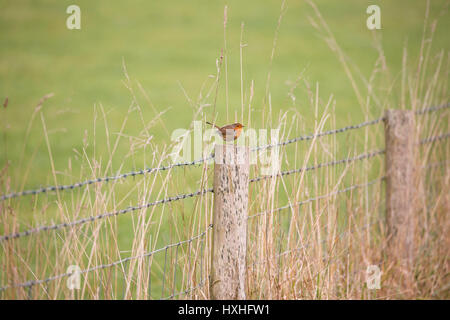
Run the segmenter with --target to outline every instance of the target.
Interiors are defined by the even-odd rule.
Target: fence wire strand
[[[203,287],[206,283],[206,280],[208,279],[202,279],[199,283],[199,284],[193,287],[187,289],[183,291],[177,292],[171,295],[161,299],[162,300],[169,300],[181,295],[185,295],[190,293],[198,289]]]
[[[418,115],[422,115],[428,113],[434,112],[449,108],[450,107],[450,103],[445,103],[447,104],[444,104],[427,108],[422,109],[420,110],[416,110],[415,114],[416,113]]]
[[[376,150],[366,153],[360,155],[352,158],[347,158],[329,162],[325,163],[320,163],[313,166],[296,169],[281,172],[277,174],[273,175],[260,176],[249,180],[250,183],[257,182],[263,180],[272,178],[277,177],[285,176],[306,171],[316,170],[316,169],[347,163],[349,163],[360,160],[368,159],[385,153],[384,149]]]
[[[345,235],[349,234],[349,235],[353,234],[357,231],[362,231],[371,226],[381,221],[381,218],[378,218],[373,221],[366,224],[358,228],[355,228],[350,231],[351,230],[346,230],[335,236],[335,241],[340,241]],[[278,258],[282,256],[286,255],[292,252],[299,251],[307,248],[314,242],[313,240],[309,240],[304,244],[298,247],[284,251],[276,255],[275,257]],[[320,245],[328,241],[328,239],[324,239],[319,242],[319,246]]]
[[[360,227],[354,228],[351,230],[346,230],[340,233],[334,237],[334,243],[341,240],[345,235],[350,234],[354,234],[357,230],[362,231],[371,226],[374,225],[379,222],[382,221],[382,218],[378,218]],[[312,245],[315,242],[312,238],[304,243],[297,247],[287,250],[280,252],[274,256],[274,258],[278,259],[290,253],[306,249]],[[260,265],[264,263],[264,261],[255,261],[252,266]],[[317,243],[319,244],[317,245],[321,245],[324,243],[328,241],[328,239],[323,239]]]
[[[0,242],[23,237],[45,231],[56,230],[73,227],[105,218],[119,215],[143,209],[162,204],[168,203],[193,197],[206,194],[206,193],[213,192],[212,188],[208,189],[200,190],[192,193],[180,194],[176,196],[163,199],[141,205],[135,206],[131,206],[124,209],[112,212],[109,212],[72,221],[51,225],[46,225],[31,229],[6,235],[0,236]]]
[[[256,147],[250,151],[257,151],[275,147],[283,146],[294,143],[302,141],[312,140],[312,139],[329,135],[332,135],[345,132],[349,130],[353,130],[365,127],[366,126],[374,125],[384,120],[384,117],[381,117],[374,120],[368,121],[363,122],[359,124],[347,126],[339,129],[335,129],[314,134],[307,135],[296,137],[282,142]]]
[[[343,193],[345,193],[355,189],[366,187],[370,186],[376,183],[385,179],[386,177],[384,176],[377,179],[361,184],[357,184],[326,194],[314,197],[292,204],[288,204],[284,206],[269,210],[261,212],[248,216],[248,220],[249,219],[259,216],[273,213],[281,211],[287,209],[292,208],[290,209],[296,208],[309,203],[315,201],[323,199]]]
[[[189,239],[167,245],[158,249],[148,252],[144,254],[133,256],[121,259],[108,264],[103,264],[79,271],[80,275],[89,273],[94,271],[113,267],[121,264],[126,263],[132,260],[148,257],[162,251],[167,250],[173,247],[179,246],[183,244],[189,243],[200,238],[204,237],[209,230],[213,228],[212,223],[203,232]],[[8,285],[0,287],[0,292],[10,288],[26,288],[34,286],[48,283],[62,278],[69,277],[77,272],[70,272],[56,275],[40,280],[31,280],[23,283]]]
[[[189,162],[183,162],[155,168],[150,168],[138,170],[112,176],[107,176],[105,177],[92,179],[68,185],[53,186],[49,186],[36,189],[27,190],[19,192],[15,192],[7,194],[0,196],[0,201],[24,196],[29,195],[36,195],[42,193],[57,191],[64,191],[77,189],[87,185],[91,185],[95,183],[101,183],[108,182],[116,180],[123,179],[130,177],[134,177],[161,171],[166,171],[176,167],[191,166],[200,164],[213,158],[213,155],[203,159],[194,160]]]
[[[449,138],[450,137],[450,133],[446,133],[438,136],[429,137],[421,140],[420,143],[421,145],[431,143],[438,141],[444,140]]]

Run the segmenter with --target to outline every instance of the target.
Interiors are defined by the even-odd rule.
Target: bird
[[[232,141],[237,139],[240,135],[244,126],[240,123],[236,123],[227,125],[220,127],[210,122],[205,122],[208,124],[213,126],[218,129],[224,141]]]

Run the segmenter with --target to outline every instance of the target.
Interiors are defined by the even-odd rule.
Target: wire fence
[[[154,168],[148,168],[115,175],[96,178],[74,183],[73,184],[56,186],[49,186],[6,194],[0,196],[0,201],[24,196],[57,191],[65,191],[72,190],[97,183],[105,183],[128,178],[163,171],[167,171],[179,167],[192,166],[201,164],[213,159],[215,155],[211,155],[208,157],[187,162],[181,162]],[[260,146],[251,149],[251,151],[258,151],[275,147],[284,146],[297,142],[310,140],[328,135],[332,135],[377,124],[385,120],[385,117],[379,117],[379,118],[357,124],[318,133],[300,136],[282,142]],[[450,104],[444,104],[440,106],[432,107],[416,111],[417,116],[449,108]],[[440,138],[442,139],[448,138],[449,133],[447,133],[445,137]]]
[[[383,177],[371,181],[363,184],[355,184],[340,190],[335,191],[330,193],[314,197],[291,204],[292,203],[273,209],[261,212],[248,216],[248,219],[251,219],[260,216],[278,212],[284,210],[291,209],[295,209],[306,204],[319,200],[328,198],[357,189],[367,187],[385,179],[384,175]]]
[[[199,196],[214,192],[213,188],[198,190],[191,193],[185,193],[143,204],[101,214],[61,223],[41,226],[8,234],[0,235],[0,244],[5,242],[43,232],[70,228],[93,222],[102,219],[116,216],[152,207]],[[134,256],[124,258],[105,264],[98,265],[79,271],[79,275],[86,275],[92,272],[126,264],[130,261],[150,257],[160,252],[165,252],[165,259],[163,273],[161,299],[172,299],[179,296],[186,295],[204,286],[208,281],[208,276],[200,274],[200,281],[195,285],[184,290],[176,291],[175,286],[177,276],[176,267],[173,277],[173,286],[172,293],[168,296],[164,296],[165,290],[165,277],[167,262],[167,251],[172,248],[176,248],[176,256],[175,261],[177,261],[179,247],[184,244],[190,244],[196,240],[202,240],[202,246],[208,233],[214,226],[210,224],[203,232],[191,238],[164,246],[158,249]],[[49,186],[4,194],[0,196],[0,201],[31,195],[60,191],[69,191],[97,183],[106,183],[137,176],[163,171],[168,171],[174,168],[198,165],[214,159],[214,155],[188,162],[182,162],[154,168],[149,168],[92,179],[67,185]],[[276,174],[259,176],[248,180],[252,183],[332,166],[370,159],[385,154],[385,149],[377,149],[355,156],[285,171],[281,171]],[[289,209],[293,210],[311,202],[328,198],[357,189],[368,187],[384,180],[387,177],[383,176],[374,180],[364,183],[351,185],[343,189],[335,190],[330,193],[312,197],[304,200],[288,204],[269,210],[249,215],[248,219],[278,212]],[[256,151],[284,146],[301,141],[305,141],[358,129],[377,124],[383,121],[386,117],[380,117],[375,119],[337,129],[297,137],[277,143],[260,146],[250,149]],[[21,288],[29,289],[29,296],[33,287],[41,286],[74,275],[74,272],[65,272],[42,279],[31,280],[20,283],[11,283],[0,287],[0,293],[8,289]],[[429,137],[420,140],[420,145],[441,141],[450,138],[450,132],[441,135]],[[449,108],[450,103],[438,106],[415,111],[415,115],[423,115]],[[279,258],[295,251],[303,249],[312,243],[307,243],[280,253],[275,257]],[[362,229],[369,227],[378,221],[377,220],[362,227]],[[338,234],[338,238],[345,236],[349,231]],[[149,289],[151,297],[151,284]],[[199,269],[203,271],[203,265]]]
[[[209,189],[199,190],[193,193],[181,194],[171,197],[144,204],[143,205],[131,206],[121,210],[110,212],[105,213],[76,220],[52,225],[46,225],[16,233],[0,236],[0,242],[14,239],[24,237],[41,232],[46,231],[51,231],[58,230],[66,228],[74,227],[80,225],[98,220],[123,214],[137,211],[143,209],[149,208],[156,205],[165,204],[205,194],[213,191],[212,187]]]
[[[71,184],[67,185],[54,186],[50,186],[34,189],[27,190],[19,192],[15,192],[7,194],[0,196],[0,201],[30,195],[34,195],[51,192],[58,191],[68,191],[72,190],[97,183],[105,183],[127,178],[132,177],[163,171],[168,171],[173,168],[197,165],[205,162],[215,157],[211,156],[204,159],[200,159],[187,162],[182,162],[160,167],[154,168],[148,168],[116,175],[97,178]]]
[[[421,140],[420,143],[421,144],[425,144],[432,143],[437,141],[441,141],[449,138],[450,137],[450,133],[445,133],[445,134],[437,136],[426,138]]]
[[[314,197],[291,204],[283,206],[270,210],[265,211],[249,216],[248,219],[251,219],[256,217],[274,213],[289,209],[293,210],[299,208],[299,207],[322,199],[326,199],[334,196],[354,190],[362,188],[366,188],[380,182],[384,181],[386,177],[384,176],[379,178],[363,184],[358,184],[352,185],[346,188],[339,190],[326,194],[320,196]],[[313,239],[305,242],[301,243],[301,245],[278,253],[273,258],[280,258],[294,252],[304,250],[314,244],[321,245],[329,240],[326,238],[318,243]],[[353,228],[350,230],[348,229],[344,231],[333,237],[334,238],[333,242],[338,241],[346,235],[355,233],[357,231],[362,231],[367,228],[372,226],[381,221],[381,217],[370,222],[359,228]],[[266,261],[261,261],[257,262],[253,262],[253,266],[257,264],[262,264]]]
[[[301,244],[300,246],[286,250],[275,255],[275,258],[280,258],[287,255],[304,250],[308,249],[312,245],[321,245],[330,240],[326,238],[318,242],[313,239]],[[345,236],[352,235],[358,231],[360,232],[380,222],[381,222],[382,218],[378,218],[358,228],[351,228],[350,230],[346,230],[340,233],[333,237],[332,242],[334,244],[337,242],[342,240]],[[325,270],[320,270],[319,273],[323,272]],[[311,277],[314,278],[315,276]]]
[[[358,156],[350,158],[346,158],[329,162],[324,163],[320,163],[316,165],[308,167],[290,170],[288,171],[283,171],[277,174],[273,175],[265,175],[250,179],[249,182],[251,183],[272,178],[277,177],[287,176],[292,174],[304,172],[337,165],[350,163],[355,161],[367,159],[380,155],[385,153],[385,150],[375,150],[370,152],[362,154]]]
[[[73,275],[77,273],[81,275],[98,270],[109,268],[126,263],[133,260],[149,257],[159,252],[166,251],[171,248],[180,246],[180,245],[193,242],[195,240],[200,238],[204,238],[206,234],[213,226],[211,223],[206,230],[198,235],[186,240],[181,241],[167,245],[158,249],[139,255],[125,258],[106,264],[99,265],[77,272],[76,271],[72,272],[63,273],[56,275],[40,280],[32,280],[22,283],[9,285],[0,287],[0,291],[3,291],[9,288],[24,288],[31,287],[48,283],[59,279],[68,277]]]

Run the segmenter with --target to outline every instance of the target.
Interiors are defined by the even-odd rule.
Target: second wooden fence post
[[[411,270],[414,257],[414,245],[415,221],[414,216],[415,172],[415,161],[414,150],[416,146],[416,141],[414,112],[410,110],[387,110],[385,120],[386,167],[386,214],[388,233],[387,252],[388,262],[400,268],[401,272],[411,275]]]
[[[246,147],[231,145],[215,145],[214,191],[213,241],[211,261],[211,272],[210,293],[212,299],[245,299],[246,268],[248,199],[249,169],[249,151]]]

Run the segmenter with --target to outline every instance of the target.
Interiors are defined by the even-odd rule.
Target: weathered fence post
[[[415,223],[414,219],[415,169],[415,163],[414,150],[416,143],[414,112],[410,110],[387,110],[385,115],[386,173],[386,213],[388,237],[387,240],[387,255],[389,262],[401,268],[402,272],[410,275],[412,263],[414,259],[414,231]]]
[[[231,145],[215,145],[214,191],[213,241],[211,261],[211,272],[210,293],[212,299],[245,299],[246,267],[246,254],[248,203],[249,165],[249,151],[247,147]]]

